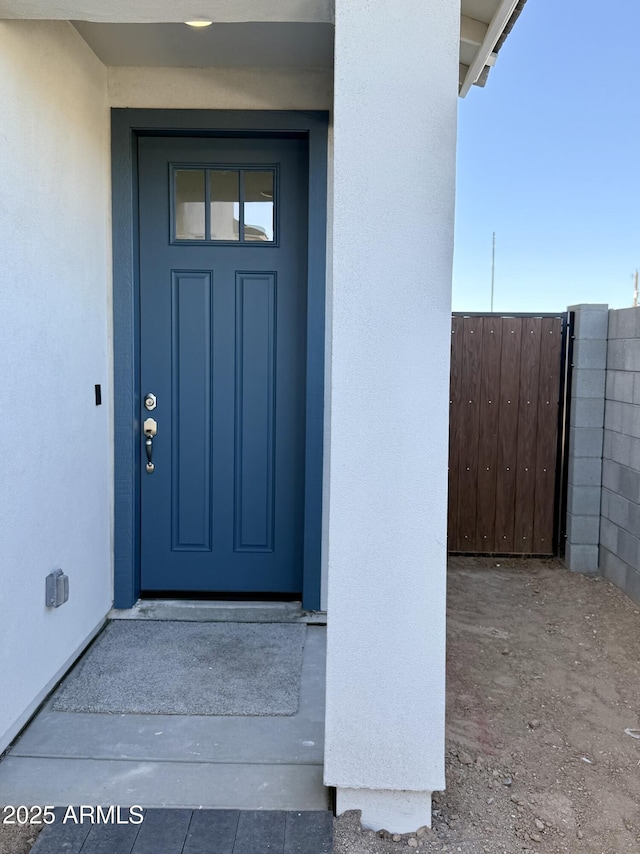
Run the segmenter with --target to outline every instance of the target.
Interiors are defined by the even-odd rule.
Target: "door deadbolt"
[[[145,396],[144,401],[144,405],[147,410],[151,411],[155,409],[157,405],[157,397],[152,393],[150,393]]]

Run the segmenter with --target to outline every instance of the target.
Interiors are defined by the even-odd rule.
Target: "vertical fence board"
[[[522,318],[502,318],[501,376],[497,464],[496,515],[496,525],[494,535],[494,552],[512,553],[514,549],[514,535],[517,451],[518,397],[519,385]]]
[[[460,448],[460,406],[462,347],[462,333],[463,327],[462,318],[453,316],[452,322],[450,397],[449,452],[449,483],[448,506],[448,547],[450,551],[460,551],[460,544],[458,538],[457,516],[458,510],[458,479]]]
[[[499,417],[499,401],[501,374],[502,319],[497,317],[486,317],[484,321],[483,348],[480,385],[479,416],[479,440],[477,477],[476,550],[481,552],[492,551],[494,542],[497,477],[496,464],[497,460]]]
[[[542,318],[540,362],[540,381],[538,401],[538,435],[536,465],[536,477],[534,503],[534,519],[533,552],[542,554],[551,552],[553,548],[554,496],[556,477],[558,429],[560,400],[559,396],[561,367],[562,331],[562,320],[558,318]]]
[[[462,358],[462,372],[460,414],[461,427],[460,432],[460,449],[458,483],[458,508],[457,521],[459,546],[465,551],[475,551],[477,461],[479,426],[479,414],[478,403],[482,344],[483,318],[471,317],[463,319]]]
[[[518,399],[518,418],[515,513],[514,526],[514,553],[533,554],[533,536],[537,429],[541,330],[541,318],[528,318],[523,320],[520,369],[520,385]]]

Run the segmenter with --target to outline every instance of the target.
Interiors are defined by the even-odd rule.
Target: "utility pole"
[[[494,296],[495,274],[495,261],[496,239],[496,234],[497,233],[493,232],[492,253],[492,260],[491,283],[491,289],[490,310],[492,314],[494,310]],[[637,271],[636,273],[636,294],[637,292]]]
[[[639,290],[638,285],[638,278],[639,276],[638,271],[636,269],[634,279],[634,288],[633,307],[637,307],[638,305]]]

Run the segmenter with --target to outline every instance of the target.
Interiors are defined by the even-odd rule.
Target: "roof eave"
[[[483,41],[478,50],[472,63],[461,76],[459,93],[460,97],[465,97],[473,85],[485,86],[490,69],[495,63],[498,53],[513,28],[525,5],[528,0],[501,0],[494,16],[488,27]]]

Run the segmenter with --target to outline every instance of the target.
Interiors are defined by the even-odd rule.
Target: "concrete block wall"
[[[640,602],[640,307],[609,311],[604,431],[599,567],[602,574],[624,590],[633,599]]]
[[[595,573],[599,570],[599,545],[606,372],[607,362],[608,305],[590,304],[570,306],[569,311],[574,313],[572,367],[572,379],[570,395],[569,445],[566,537],[565,548],[565,565],[573,571]]]

